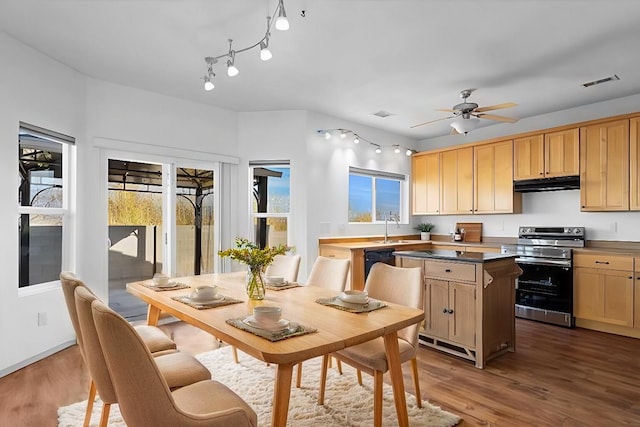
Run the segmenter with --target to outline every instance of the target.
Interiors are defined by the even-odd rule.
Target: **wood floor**
[[[458,426],[640,426],[640,340],[581,329],[569,329],[517,319],[517,351],[489,362],[484,370],[476,369],[470,362],[427,348],[421,349],[418,356],[423,399],[461,416],[463,420]],[[45,427],[57,425],[56,407],[86,399],[88,377],[77,348],[73,346],[21,370],[0,379],[0,426],[32,426]],[[184,351],[196,353],[216,348],[218,343],[209,335],[182,322],[162,326]],[[409,370],[405,365],[405,386],[412,392]]]

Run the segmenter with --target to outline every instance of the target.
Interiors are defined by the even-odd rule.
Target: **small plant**
[[[433,230],[435,226],[435,224],[429,223],[420,223],[413,228],[421,232],[431,232],[432,228]]]

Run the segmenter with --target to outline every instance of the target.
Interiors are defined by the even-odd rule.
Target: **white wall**
[[[519,225],[529,225],[585,226],[588,240],[605,240],[640,241],[640,212],[580,212],[580,190],[567,191],[531,193],[523,193],[523,213],[507,215],[417,216],[413,220],[433,222],[436,226],[433,234],[447,234],[456,222],[482,222],[484,236],[517,237]],[[610,101],[603,102],[520,120],[513,124],[503,124],[475,130],[466,135],[446,136],[420,141],[419,147],[422,151],[479,141],[524,132],[537,130],[640,111],[640,94]]]

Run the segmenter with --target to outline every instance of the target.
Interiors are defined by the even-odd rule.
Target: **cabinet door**
[[[635,266],[634,283],[634,328],[640,328],[640,257],[636,257],[634,262]]]
[[[473,147],[444,151],[440,153],[440,214],[473,214]]]
[[[584,127],[580,131],[580,175],[581,187],[580,194],[582,211],[620,211],[629,209],[629,120],[620,120]]]
[[[474,213],[478,214],[495,213],[514,213],[513,166],[513,141],[506,141],[474,147]]]
[[[412,176],[413,202],[412,213],[415,215],[429,215],[438,214],[439,210],[440,197],[439,172],[439,153],[432,153],[423,155],[414,155],[412,159]]]
[[[633,326],[633,281],[632,272],[628,271],[606,271],[603,275],[603,321],[612,324],[626,326]]]
[[[449,311],[454,310],[449,315],[449,339],[466,346],[475,347],[475,327],[476,323],[475,314],[475,285],[463,284],[464,283],[449,282]]]
[[[516,139],[514,141],[513,179],[516,180],[535,179],[544,177],[544,136],[542,134],[529,137]]]
[[[545,134],[545,177],[553,177],[579,175],[579,128]]]
[[[630,120],[630,210],[640,210],[640,118],[634,118]]]
[[[449,306],[449,287],[447,281],[427,278],[426,282],[425,301],[424,305],[425,309],[425,332],[436,337],[447,339],[449,338],[449,316],[448,312]]]
[[[602,320],[602,312],[601,308],[603,299],[603,290],[601,274],[596,269],[586,268],[574,268],[574,316],[577,318],[592,320]]]

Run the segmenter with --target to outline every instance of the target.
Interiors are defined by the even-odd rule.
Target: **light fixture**
[[[371,147],[375,147],[375,154],[381,154],[384,148],[393,148],[395,154],[399,154],[403,152],[408,156],[418,152],[413,149],[401,146],[400,144],[382,145],[366,139],[357,134],[353,130],[342,128],[335,128],[333,129],[321,129],[317,130],[317,134],[323,135],[326,140],[330,140],[334,136],[340,135],[340,140],[346,140],[349,134],[353,135],[352,144],[358,144],[362,141],[369,144]]]
[[[279,0],[278,7],[277,6],[278,12],[278,17],[276,18],[275,27],[277,29],[283,31],[289,30],[290,27],[289,24],[284,7],[283,0]]]
[[[473,130],[480,121],[480,120],[476,118],[470,119],[463,119],[465,118],[454,121],[450,125],[457,133],[462,134],[466,134],[470,131]]]
[[[267,29],[263,37],[255,43],[245,48],[235,50],[231,48],[233,40],[229,38],[229,51],[218,56],[206,57],[205,61],[208,65],[208,72],[204,77],[205,90],[209,91],[213,90],[215,86],[213,82],[214,75],[212,65],[223,59],[227,58],[226,62],[227,66],[227,75],[233,77],[239,75],[239,70],[235,65],[236,54],[248,51],[257,47],[260,49],[260,60],[267,61],[271,59],[273,55],[269,48],[269,43],[271,34],[270,32],[272,24],[279,30],[289,30],[289,24],[284,7],[283,0],[279,0],[272,16],[278,16],[274,23],[271,19],[271,16],[267,16]]]

